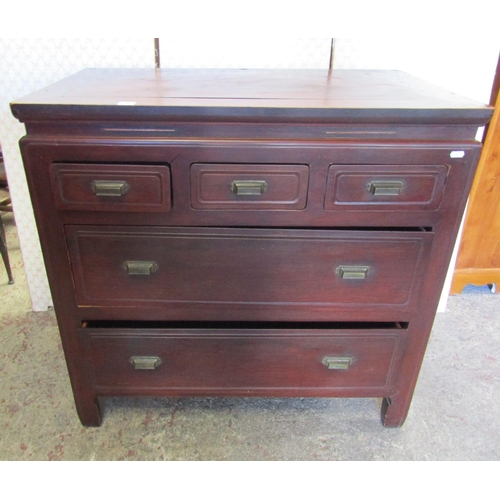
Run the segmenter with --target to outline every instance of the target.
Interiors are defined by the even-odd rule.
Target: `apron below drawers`
[[[346,390],[352,395],[353,389],[362,394],[365,389],[373,396],[374,390],[386,391],[390,383],[392,368],[398,354],[399,332],[326,331],[322,332],[302,330],[291,332],[287,330],[207,331],[136,331],[82,328],[80,332],[96,390],[99,395],[201,395],[206,394],[287,396],[298,395],[328,395]]]

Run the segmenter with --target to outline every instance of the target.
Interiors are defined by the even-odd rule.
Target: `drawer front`
[[[197,163],[190,166],[191,204],[194,209],[225,210],[301,210],[306,207],[309,176],[309,167],[305,165],[239,164],[203,164]]]
[[[288,389],[327,388],[385,388],[389,383],[391,370],[399,342],[397,334],[328,334],[316,335],[312,332],[304,332],[290,335],[285,331],[252,331],[235,333],[223,332],[169,332],[149,333],[90,331],[81,330],[86,345],[96,387],[102,391],[122,389],[125,393],[135,389],[138,393],[164,389],[195,391],[200,388],[218,391]]]
[[[304,305],[321,308],[342,304],[352,310],[364,305],[383,305],[412,306],[423,274],[422,262],[432,240],[432,234],[423,232],[400,232],[190,228],[124,228],[68,226],[66,232],[79,305],[111,306],[171,305],[192,306],[192,315],[202,308],[218,308],[223,315],[226,305],[236,304],[252,309],[259,305],[271,305],[277,310],[286,306]]]
[[[369,144],[340,143],[336,141],[283,143],[279,142],[183,141],[163,140],[142,142],[131,138],[131,142],[111,147],[107,144],[64,145],[60,146],[31,144],[25,153],[34,167],[30,169],[42,205],[46,205],[55,200],[63,224],[83,224],[220,227],[435,227],[442,222],[448,211],[457,209],[460,200],[452,194],[463,190],[479,150],[479,145],[443,145],[420,143],[414,146],[393,143]],[[132,203],[127,202],[136,190],[131,190],[123,197],[97,198],[90,187],[95,175],[110,172],[97,180],[124,181],[125,169],[137,167],[135,171],[145,172],[163,165],[165,175],[153,178],[152,183],[166,196],[162,199],[149,193]],[[463,154],[463,158],[450,157],[455,150]],[[78,174],[78,170],[91,170],[90,175]],[[75,169],[77,173],[76,180],[71,175]],[[67,173],[64,169],[65,165],[71,167]]]
[[[164,212],[171,209],[171,195],[170,170],[168,166],[158,165],[154,166],[146,165],[118,165],[102,164],[98,165],[72,164],[52,164],[50,169],[51,183],[54,200],[57,207],[62,210],[79,210],[125,212]]]
[[[435,210],[439,207],[448,170],[445,165],[429,166],[359,165],[333,165],[329,167],[325,203],[325,210],[359,209],[364,210]]]

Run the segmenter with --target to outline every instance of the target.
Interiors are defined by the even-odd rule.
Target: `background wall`
[[[18,145],[18,141],[25,134],[24,127],[10,113],[9,102],[33,92],[72,74],[86,67],[154,67],[153,39],[149,38],[139,39],[38,39],[0,39],[0,144],[2,148],[24,263],[33,311],[45,311],[52,303],[41,252]]]
[[[77,39],[0,39],[0,142],[3,152],[31,297],[33,310],[45,310],[52,305],[17,141],[24,135],[24,127],[12,117],[8,104],[15,100],[86,67],[154,67],[154,47],[152,38],[116,39],[81,38]],[[335,40],[334,68],[397,69],[404,70],[463,95],[484,102],[488,102],[500,45],[491,44],[491,40],[475,37],[474,41],[448,37],[444,38],[417,37],[409,39],[372,38],[360,39],[339,38]],[[160,36],[161,67],[294,68],[328,68],[331,43],[329,38],[296,39],[288,38],[272,39],[260,37],[254,38],[172,38]]]

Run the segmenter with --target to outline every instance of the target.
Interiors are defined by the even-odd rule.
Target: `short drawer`
[[[67,226],[66,232],[78,303],[83,306],[163,306],[166,314],[184,309],[191,316],[207,314],[213,319],[215,314],[230,315],[233,307],[256,314],[260,306],[265,306],[270,314],[306,306],[311,317],[323,310],[341,305],[355,314],[362,305],[413,307],[425,271],[423,265],[432,240],[432,233],[416,231],[348,231],[194,228],[138,228]]]
[[[367,165],[333,165],[329,166],[325,202],[325,210],[364,210],[434,210],[439,209],[448,170],[445,165],[427,166]]]
[[[167,165],[123,165],[101,164],[73,164],[57,163],[51,165],[50,172],[53,197],[57,208],[64,210],[104,211],[125,212],[164,212],[171,209],[171,193],[170,170]]]
[[[251,331],[170,330],[162,331],[114,331],[82,329],[81,334],[87,350],[95,386],[102,393],[150,393],[167,390],[189,393],[206,390],[219,394],[249,391],[273,392],[283,394],[310,389],[385,389],[390,382],[391,371],[397,352],[400,340],[397,333],[330,332],[273,330]]]
[[[191,198],[191,206],[196,209],[225,210],[301,210],[306,207],[309,176],[309,165],[244,164],[211,164],[195,163],[190,166]]]

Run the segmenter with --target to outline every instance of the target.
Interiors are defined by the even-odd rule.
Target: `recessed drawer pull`
[[[323,363],[328,369],[335,370],[348,370],[351,365],[353,361],[353,357],[323,357]]]
[[[123,196],[128,193],[130,188],[129,184],[125,181],[116,181],[98,180],[94,180],[91,185],[93,193],[97,196],[108,197],[119,197]]]
[[[343,279],[366,279],[369,270],[369,266],[340,266],[337,270],[339,276]]]
[[[397,196],[400,194],[403,187],[403,182],[399,181],[372,181],[368,186],[368,191],[375,196]]]
[[[162,362],[161,358],[157,356],[133,356],[128,360],[133,366],[136,370],[153,370],[157,368]]]
[[[242,181],[233,181],[231,185],[231,190],[237,195],[244,195],[242,196],[251,195],[262,195],[266,190],[268,186],[267,182],[258,180],[256,181]]]
[[[127,261],[123,264],[125,269],[129,275],[151,275],[158,270],[158,266],[156,262],[152,261]]]

